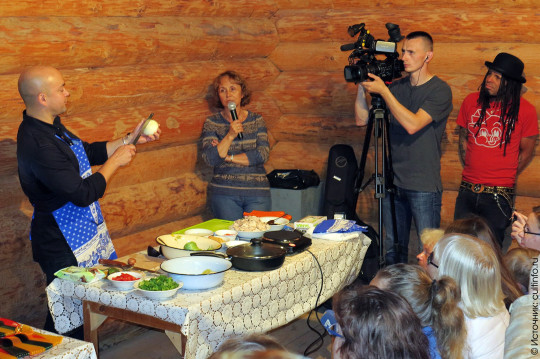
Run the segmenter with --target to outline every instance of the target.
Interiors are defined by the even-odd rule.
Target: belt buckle
[[[472,192],[477,193],[482,193],[484,190],[484,185],[482,184],[474,184],[471,188]]]

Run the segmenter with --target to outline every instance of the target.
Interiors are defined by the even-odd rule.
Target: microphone
[[[236,106],[235,102],[231,101],[228,103],[228,107],[230,111],[233,122],[234,121],[238,120],[238,114],[237,116]],[[239,132],[237,137],[241,140],[243,139],[243,133],[241,132]]]

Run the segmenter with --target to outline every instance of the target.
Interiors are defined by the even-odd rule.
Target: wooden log
[[[328,116],[327,117],[308,114],[309,115],[301,115],[291,114],[291,115],[282,115],[274,125],[272,131],[277,141],[302,142],[326,142],[335,143],[341,141],[362,143],[364,139],[366,127],[359,127],[355,125],[353,118],[339,118]]]
[[[135,2],[130,0],[116,0],[112,2],[93,1],[83,2],[72,0],[65,0],[60,3],[55,0],[45,0],[38,2],[31,0],[23,0],[15,2],[7,2],[3,4],[0,12],[2,16],[66,16],[103,17],[132,17],[143,18],[147,16],[174,16],[229,17],[233,16],[242,17],[271,17],[277,8],[274,0],[259,0],[255,3],[249,0],[236,0],[232,2],[215,2],[203,0],[176,0],[172,2],[168,0],[139,0]]]
[[[141,184],[167,178],[175,178],[187,173],[194,173],[200,171],[196,169],[197,163],[197,145],[193,144],[180,146],[172,146],[153,151],[138,153],[130,164],[116,172],[107,185],[109,191],[119,187]]]
[[[111,237],[119,237],[157,225],[193,216],[204,211],[206,206],[206,193],[207,183],[193,173],[187,173],[175,178],[166,178],[150,182],[110,189],[100,202],[101,206]]]
[[[276,0],[275,2],[279,10],[296,9],[325,9],[332,8],[334,1],[332,0],[308,0],[301,2],[296,1],[292,0]]]
[[[371,15],[369,7],[376,6],[379,8],[387,10],[388,9],[404,7],[405,8],[413,7],[415,9],[421,8],[434,10],[446,7],[450,4],[448,1],[440,0],[392,0],[388,1],[362,4],[364,6],[357,11]],[[501,11],[501,8],[532,8],[536,6],[535,0],[475,0],[471,1],[465,0],[456,0],[451,2],[455,8],[467,8],[471,6],[484,6],[492,9]],[[340,9],[347,10],[351,9],[351,3],[347,0],[333,0],[332,3],[334,9]],[[367,10],[364,5],[369,8]]]
[[[334,73],[322,72],[315,74],[311,73],[283,72],[267,90],[266,92],[275,99],[277,105],[283,114],[295,113],[297,114],[328,115],[334,115],[348,111],[354,111],[354,98],[349,95],[355,93],[356,89],[354,85],[344,81],[342,74]]]
[[[0,129],[0,133],[3,133],[0,142],[0,180],[5,176],[10,176],[17,175],[16,158],[16,133],[12,132],[9,135],[2,132],[4,131]],[[4,128],[3,124],[1,128]],[[2,190],[0,187],[0,191]],[[15,166],[12,165],[15,164]]]
[[[525,64],[525,72],[527,76],[539,76],[540,70],[534,65],[537,61],[537,44],[507,43],[461,42],[457,47],[455,43],[441,42],[437,41],[434,45],[434,58],[430,63],[430,71],[436,74],[455,74],[460,75],[467,74],[482,77],[486,72],[485,61],[492,61],[499,52],[509,52],[519,57]],[[343,52],[339,49],[342,44],[335,41],[329,42],[280,42],[271,53],[269,57],[278,68],[283,71],[292,71],[315,72],[322,71],[335,72],[343,71],[344,66],[348,65],[348,57],[352,51]],[[401,53],[402,41],[398,45],[398,52]],[[387,57],[379,55],[378,60],[383,60]],[[459,61],[454,60],[459,57]]]
[[[143,146],[139,146],[138,151],[147,151],[171,145],[179,145],[193,143],[199,140],[205,119],[219,109],[212,108],[213,102],[209,99],[198,98],[171,103],[155,104],[85,113],[80,113],[62,116],[62,121],[68,129],[87,142],[112,140],[121,137],[134,130],[139,121],[146,118],[149,113],[154,113],[154,119],[159,122],[162,133],[160,140]],[[0,119],[0,136],[8,140],[0,142],[0,158],[6,159],[0,163],[0,173],[10,174],[18,171],[8,164],[16,160],[16,135],[23,116],[20,114],[16,117]],[[279,110],[272,99],[259,90],[252,94],[252,102],[245,107],[254,112],[262,114],[268,127],[280,116]]]
[[[0,73],[18,73],[22,68],[38,64],[45,64],[64,69],[68,68],[164,64],[217,59],[238,60],[255,57],[260,58],[266,57],[274,48],[279,41],[273,21],[262,18],[233,18],[229,17],[217,18],[174,17],[168,16],[137,18],[116,17],[24,17],[20,18],[8,17],[0,17],[0,37],[7,39],[2,45],[6,50],[0,60]],[[208,71],[213,66],[207,65],[204,70]]]
[[[0,213],[2,220],[0,223],[0,230],[2,234],[2,251],[0,251],[0,263],[17,263],[23,267],[28,264],[33,262],[32,256],[31,245],[29,235],[31,216],[27,213],[20,210],[16,203],[11,206],[1,206]],[[3,268],[2,264],[0,264],[0,268]]]
[[[299,169],[314,170],[320,177],[322,173],[326,173],[326,163],[330,146],[329,144],[322,144],[314,143],[304,144],[291,142],[279,141],[274,147],[270,153],[270,158],[265,167],[268,172],[274,169]]]
[[[379,11],[379,3],[363,7],[362,11],[369,13],[369,21],[365,25],[375,38],[389,38],[384,24],[389,22],[400,25],[401,31],[404,35],[417,30],[420,23],[422,29],[429,29],[430,34],[434,37],[436,42],[483,42],[487,39],[496,38],[498,42],[509,43],[536,43],[536,37],[534,31],[530,31],[530,24],[536,24],[539,16],[530,8],[508,8],[468,7],[466,15],[460,7],[437,7],[436,11],[431,8],[416,8],[412,11],[407,7],[395,7],[387,8],[383,11]],[[318,42],[331,41],[355,42],[358,37],[352,38],[347,33],[348,26],[360,23],[365,17],[358,14],[358,8],[346,10],[286,10],[277,12],[276,26],[282,42]],[[451,29],[459,29],[458,33]],[[510,27],[514,31],[507,31]],[[318,21],[314,22],[315,17]]]
[[[332,42],[304,42],[300,43],[296,42],[280,42],[271,53],[269,57],[276,66],[282,71],[302,71],[306,73],[325,71],[342,71],[344,66],[348,64],[348,57],[351,52],[341,52],[339,48],[342,45],[334,41]]]
[[[248,78],[249,84],[253,91],[258,91],[263,89],[273,82],[278,75],[278,71],[269,60],[259,59],[249,59],[249,60],[193,62],[167,65],[163,64],[93,69],[61,70],[66,83],[66,87],[71,94],[68,104],[67,114],[87,113],[108,110],[162,104],[168,104],[195,98],[205,98],[209,92],[209,87],[216,76],[225,70],[234,69]],[[5,85],[6,90],[0,91],[0,102],[6,104],[6,110],[0,116],[0,121],[9,118],[19,118],[24,106],[17,92],[17,81],[18,75],[2,75],[0,79]]]
[[[161,235],[171,233],[202,222],[211,218],[210,213],[203,213],[194,216],[156,226],[137,232],[113,239],[114,246],[119,257],[138,252],[142,250],[146,250],[148,246],[157,246],[156,238]]]
[[[6,176],[0,176],[0,198],[2,198],[2,201],[0,201],[0,210],[6,208],[16,207],[18,209],[22,205],[26,205],[27,201],[29,203],[27,198],[23,192],[20,185],[19,179],[17,174]],[[16,169],[16,161],[14,166]]]
[[[45,277],[38,264],[33,262],[25,263],[19,263],[15,260],[9,258],[9,261],[4,261],[0,268],[0,298],[2,298],[2,317],[8,318],[26,324],[37,327],[43,327],[46,315],[47,305],[45,290],[45,286],[46,282]]]
[[[270,159],[265,167],[268,172],[274,169],[297,169],[314,170],[323,180],[326,175],[328,155],[333,144],[342,143],[348,144],[343,141],[337,141],[334,143],[328,143],[316,142],[304,143],[280,141],[274,147],[270,153]],[[350,143],[354,149],[356,144]]]

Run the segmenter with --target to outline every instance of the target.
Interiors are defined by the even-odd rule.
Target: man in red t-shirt
[[[484,62],[488,69],[479,92],[468,95],[461,106],[457,121],[459,128],[459,148],[461,161],[464,166],[461,184],[455,207],[454,220],[475,215],[483,217],[489,224],[501,246],[504,239],[505,230],[511,222],[515,195],[514,188],[517,175],[529,164],[532,159],[538,131],[538,122],[535,108],[528,101],[521,97],[523,83],[527,80],[523,76],[524,63],[518,58],[508,53],[499,53],[493,62]]]

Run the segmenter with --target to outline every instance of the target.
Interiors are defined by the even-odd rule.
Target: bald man
[[[46,276],[47,285],[54,279],[54,273],[58,270],[72,265],[86,267],[96,264],[100,258],[117,258],[97,200],[103,196],[108,181],[116,170],[130,163],[136,152],[135,146],[131,144],[131,134],[112,141],[88,143],[81,140],[62,124],[59,115],[65,112],[69,93],[65,87],[65,82],[60,72],[54,68],[46,66],[37,66],[26,70],[19,76],[18,89],[26,107],[17,137],[17,154],[19,178],[23,190],[34,208],[30,234],[34,261],[38,262]],[[138,144],[159,139],[160,130],[154,136],[140,136]],[[52,322],[49,315],[45,329],[52,330]],[[102,165],[96,173],[92,173],[91,166]]]

